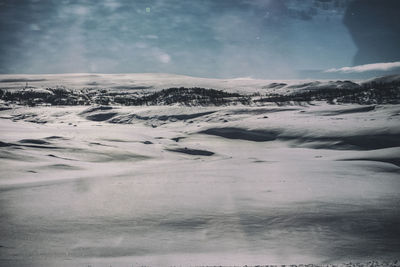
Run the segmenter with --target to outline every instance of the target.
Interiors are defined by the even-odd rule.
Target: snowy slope
[[[147,106],[137,107],[112,106],[98,107],[18,107],[0,111],[0,201],[2,266],[69,266],[192,265],[238,265],[312,263],[336,263],[376,259],[393,261],[400,253],[398,240],[400,171],[400,109],[398,105],[361,106],[357,105],[330,105],[317,102],[312,105],[280,107],[272,104],[262,107],[234,106],[212,107]]]

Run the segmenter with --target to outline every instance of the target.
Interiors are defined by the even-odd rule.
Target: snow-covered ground
[[[398,105],[369,106],[347,105],[333,105],[317,102],[312,105],[279,107],[271,104],[261,107],[234,106],[210,107],[155,106],[151,107],[18,107],[0,111],[0,266],[105,266],[238,265],[312,263],[336,263],[353,261],[390,260],[400,257],[400,176],[400,109]]]
[[[62,85],[68,88],[76,89],[89,88],[104,88],[122,90],[154,90],[172,87],[192,87],[196,86],[208,88],[222,89],[226,89],[244,92],[252,92],[256,89],[259,89],[272,83],[283,83],[282,81],[264,80],[260,80],[249,78],[227,79],[220,79],[200,78],[181,75],[149,73],[139,74],[58,74],[36,75],[0,75],[0,83],[1,87],[11,89],[21,89],[27,85],[36,88],[40,88],[53,87]],[[293,85],[299,81],[292,80],[288,82]]]

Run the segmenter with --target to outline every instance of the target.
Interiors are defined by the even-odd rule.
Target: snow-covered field
[[[264,86],[268,86],[271,83],[283,83],[283,81],[253,79],[248,77],[233,79],[220,79],[200,78],[182,75],[145,73],[135,74],[84,74],[48,74],[44,75],[4,74],[0,74],[0,81],[1,87],[11,89],[20,89],[26,85],[38,88],[54,87],[60,85],[70,88],[76,89],[87,88],[108,88],[120,90],[128,90],[159,89],[171,87],[192,87],[196,86],[209,88],[251,91]],[[298,80],[284,81],[289,84],[295,84],[299,82]],[[303,82],[308,80],[299,80]]]
[[[201,78],[181,75],[152,73],[114,74],[91,74],[83,73],[81,74],[37,74],[33,75],[23,74],[0,74],[0,88],[12,90],[13,89],[20,89],[28,86],[28,88],[53,88],[57,86],[64,86],[71,89],[80,89],[84,88],[99,89],[107,88],[121,91],[122,90],[151,91],[173,87],[201,87],[227,90],[231,92],[247,93],[264,92],[283,93],[293,91],[292,85],[297,88],[314,87],[332,85],[339,88],[344,84],[326,80],[316,81],[311,79],[293,80],[270,80],[254,79],[250,77],[227,79],[223,79]],[[391,79],[400,80],[400,74]]]
[[[288,264],[311,263],[337,263],[353,261],[392,260],[400,257],[400,105],[359,106],[354,104],[332,105],[315,101],[312,105],[277,106],[272,104],[261,107],[236,105],[215,107],[145,106],[138,107],[104,106],[16,107],[0,111],[0,266],[163,266]]]

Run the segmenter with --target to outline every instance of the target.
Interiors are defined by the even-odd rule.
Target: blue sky
[[[360,53],[362,44],[354,37],[364,25],[355,23],[351,20],[374,20],[377,0],[348,0],[101,0],[97,1],[83,0],[0,0],[0,73],[42,73],[89,72],[112,73],[161,72],[206,77],[296,78],[324,70],[362,64],[399,61],[397,49],[392,47],[392,55],[382,56],[371,48],[366,52]],[[399,34],[395,17],[382,22],[390,38],[396,41]],[[371,30],[371,35],[381,33],[382,27]],[[386,0],[387,6],[396,5],[396,1]]]

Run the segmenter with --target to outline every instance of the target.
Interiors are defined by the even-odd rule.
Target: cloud
[[[326,73],[335,73],[333,72],[342,73],[359,73],[371,71],[388,71],[396,68],[400,68],[400,62],[390,62],[386,63],[378,63],[361,65],[350,67],[334,68],[323,71]]]
[[[121,3],[117,0],[105,0],[104,5],[107,9],[108,8],[113,11],[121,7]]]
[[[170,62],[171,60],[171,59],[170,55],[162,51],[156,51],[155,53],[155,57],[162,63],[166,64]]]
[[[158,36],[156,35],[146,35],[141,37],[144,37],[142,38],[149,39],[158,39]]]
[[[30,27],[31,30],[34,31],[40,31],[41,29],[39,25],[35,24],[31,24]]]

